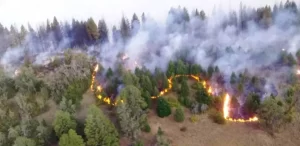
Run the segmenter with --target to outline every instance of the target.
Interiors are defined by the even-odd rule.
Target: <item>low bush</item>
[[[176,122],[183,122],[185,118],[184,113],[184,112],[183,108],[179,107],[175,110],[174,118]]]
[[[170,107],[176,107],[174,108],[180,107],[180,104],[176,98],[171,97],[167,99],[168,104],[169,102]]]
[[[191,122],[194,123],[195,123],[199,120],[197,115],[192,115],[190,118]]]
[[[213,120],[213,122],[217,123],[218,124],[225,124],[226,123],[226,119],[224,118],[222,113],[216,110],[212,110],[209,115],[209,118]]]
[[[149,133],[151,130],[151,128],[149,124],[147,122],[142,129],[143,132]]]

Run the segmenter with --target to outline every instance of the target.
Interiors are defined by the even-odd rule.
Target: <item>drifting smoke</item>
[[[263,28],[253,19],[246,21],[247,29],[241,29],[242,25],[239,15],[231,13],[216,12],[212,16],[202,19],[198,16],[189,16],[189,21],[185,21],[184,13],[184,9],[179,8],[177,9],[171,9],[165,24],[160,24],[149,17],[146,18],[139,30],[134,30],[135,33],[125,44],[120,37],[116,42],[111,41],[105,44],[89,46],[87,51],[91,56],[95,56],[105,69],[109,67],[114,68],[119,59],[120,54],[125,53],[128,57],[126,57],[127,67],[132,70],[138,66],[144,66],[154,72],[155,66],[166,70],[169,61],[180,58],[186,61],[199,64],[206,69],[209,65],[218,66],[220,70],[224,73],[228,82],[231,72],[241,72],[247,69],[252,74],[257,74],[268,77],[267,81],[280,82],[277,74],[286,72],[286,68],[278,68],[271,75],[261,71],[263,67],[273,66],[276,62],[280,54],[284,51],[295,54],[300,45],[300,33],[297,25],[299,22],[299,16],[291,11],[283,10],[276,13],[272,18],[272,24],[267,28]],[[35,63],[40,64],[44,62],[45,58],[57,53],[70,46],[69,41],[74,38],[64,37],[63,41],[57,45],[53,45],[53,34],[44,39],[46,46],[36,42],[32,34],[26,37],[25,43],[27,46],[7,50],[1,58],[1,65],[15,64],[15,60],[24,56],[21,50],[28,50],[36,59]],[[251,9],[242,10],[248,15],[255,15],[255,11]],[[224,25],[232,19],[237,23]],[[269,85],[266,89],[270,89]]]

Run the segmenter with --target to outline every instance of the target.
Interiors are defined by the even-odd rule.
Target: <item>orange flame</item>
[[[97,64],[94,70],[94,72],[98,72],[99,66],[98,64]]]
[[[254,122],[258,121],[258,117],[255,116],[251,118],[247,119],[236,119],[230,118],[229,111],[230,113],[230,109],[229,105],[230,101],[230,97],[229,94],[226,94],[223,107],[223,115],[226,120],[234,122]]]
[[[213,88],[209,87],[208,92],[210,94],[212,94],[212,89]]]
[[[97,91],[100,92],[102,91],[102,88],[99,84],[97,87]]]
[[[228,119],[229,115],[229,106],[230,98],[228,94],[226,94],[223,107],[223,115],[225,119]]]
[[[204,88],[206,88],[206,81],[203,81],[202,83]]]

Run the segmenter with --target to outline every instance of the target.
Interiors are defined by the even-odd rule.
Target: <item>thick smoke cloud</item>
[[[177,9],[171,9],[167,19],[164,24],[157,23],[154,19],[148,17],[138,31],[134,30],[135,33],[126,43],[122,40],[121,35],[117,36],[119,41],[115,42],[111,41],[105,44],[88,46],[87,53],[96,57],[105,69],[109,67],[116,68],[116,63],[120,61],[120,55],[125,54],[130,58],[126,62],[126,67],[132,70],[138,66],[144,66],[152,71],[157,67],[166,70],[169,61],[180,58],[186,61],[199,64],[206,69],[209,65],[218,66],[225,75],[227,81],[232,72],[242,72],[246,69],[253,74],[257,74],[268,77],[267,81],[275,82],[279,80],[277,74],[286,72],[287,68],[279,68],[272,74],[265,73],[263,68],[273,66],[278,60],[279,55],[284,51],[294,54],[300,48],[299,15],[288,11],[279,11],[276,15],[272,16],[272,24],[266,28],[261,27],[259,23],[252,19],[246,22],[248,29],[241,29],[241,16],[230,13],[216,12],[211,16],[202,19],[198,16],[190,15],[187,22],[184,13],[184,9],[179,8]],[[1,65],[19,65],[16,60],[25,54],[21,52],[27,49],[35,59],[37,64],[41,64],[51,56],[61,52],[70,46],[70,41],[75,38],[66,37],[57,45],[53,45],[53,35],[49,35],[43,44],[47,44],[46,46],[36,41],[30,33],[25,40],[26,47],[22,46],[17,48],[8,48],[6,52],[1,56]],[[244,9],[247,15],[255,15],[253,9]],[[226,24],[226,22],[232,21],[237,23],[230,24]]]

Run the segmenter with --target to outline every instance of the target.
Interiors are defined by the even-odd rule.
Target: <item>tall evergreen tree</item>
[[[108,41],[108,29],[106,23],[104,19],[100,20],[99,20],[98,24],[98,28],[100,41],[102,43],[104,43]]]
[[[144,75],[143,74],[140,82],[141,86],[144,90],[145,91],[147,91],[151,94],[153,94],[153,87],[151,81],[148,76]]]
[[[169,116],[171,113],[171,109],[169,104],[163,97],[159,97],[158,99],[158,103],[156,111],[157,111],[158,116],[162,118],[165,117]]]
[[[60,137],[59,142],[59,146],[84,146],[84,142],[81,136],[76,133],[76,131],[75,131],[71,129],[70,129],[67,134],[64,134]]]
[[[49,19],[47,19],[46,26],[46,32],[49,33],[51,32],[51,28]]]
[[[86,30],[88,34],[89,40],[93,42],[97,41],[98,40],[100,35],[98,31],[97,25],[96,24],[92,18],[89,18],[86,23]]]
[[[62,134],[67,133],[71,129],[76,129],[76,123],[74,119],[72,117],[68,112],[58,111],[55,116],[55,119],[53,123],[54,130],[57,136],[60,137]]]
[[[27,34],[28,33],[25,27],[22,25],[20,31],[20,35],[19,36],[21,41],[24,41]]]
[[[143,25],[145,24],[146,18],[144,12],[143,12],[141,17]]]
[[[132,33],[133,35],[137,33],[139,31],[140,27],[140,22],[136,14],[134,12],[131,22],[131,27]]]
[[[130,37],[130,31],[131,33],[130,29],[130,25],[128,21],[125,17],[122,17],[120,28],[121,35],[124,42],[128,42],[127,41]]]
[[[118,133],[116,129],[109,119],[108,119],[100,109],[94,105],[93,105],[89,107],[88,114],[86,120],[84,132],[86,136],[87,140],[87,145],[94,146],[100,145],[114,146],[118,146],[119,144],[119,138]]]
[[[119,125],[120,123],[121,130],[126,136],[132,139],[136,139],[138,136],[142,127],[144,124],[146,116],[145,112],[143,111],[147,106],[146,102],[144,100],[141,96],[139,89],[134,86],[130,85],[129,85],[122,89],[122,90],[118,98],[118,101],[122,100],[125,102],[117,104],[117,114]]]
[[[206,15],[204,11],[202,9],[200,12],[200,16],[201,20],[205,20],[206,19]]]
[[[55,18],[54,16],[53,21],[51,25],[51,29],[54,33],[54,37],[55,37],[57,43],[59,43],[62,39],[63,35],[62,34],[61,27],[56,17]]]
[[[183,8],[183,20],[187,22],[191,21],[190,20],[189,14],[186,8]]]
[[[168,66],[166,74],[169,79],[172,75],[175,75],[175,69],[176,71],[175,65],[173,61],[170,61]]]
[[[186,80],[183,80],[181,87],[181,91],[180,92],[181,96],[186,97],[190,96],[189,95],[189,88]]]

